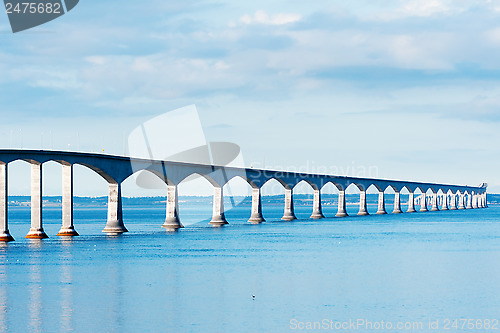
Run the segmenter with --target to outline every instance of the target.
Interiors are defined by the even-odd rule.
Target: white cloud
[[[262,10],[260,10],[255,12],[253,16],[249,15],[245,15],[240,18],[240,22],[244,24],[251,24],[274,25],[282,25],[299,22],[302,18],[301,14],[285,13],[281,13],[270,16],[268,13]]]

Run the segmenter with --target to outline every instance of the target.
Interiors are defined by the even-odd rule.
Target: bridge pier
[[[427,206],[427,197],[425,191],[423,194],[422,192],[421,199],[421,207],[419,211],[422,212],[426,212],[428,211]]]
[[[459,193],[458,200],[458,209],[460,210],[465,209],[465,194]]]
[[[178,190],[177,185],[167,185],[166,211],[166,218],[162,228],[164,228],[168,231],[174,231],[180,228],[184,227],[180,221],[178,212],[179,208],[178,203]]]
[[[441,210],[449,210],[448,205],[448,195],[447,193],[443,193],[442,197],[442,201]]]
[[[482,194],[478,194],[477,197],[477,202],[478,208],[484,208],[483,205],[482,198]]]
[[[487,197],[487,192],[484,192],[483,195],[484,199],[483,197],[484,203],[484,208],[488,208]]]
[[[457,193],[453,193],[452,191],[451,195],[452,194],[450,198],[450,204],[449,209],[452,210],[457,210]]]
[[[408,213],[412,213],[416,212],[415,207],[414,194],[415,193],[410,191],[409,193],[408,206],[407,211]]]
[[[0,165],[0,242],[7,242],[14,241],[14,238],[10,234],[8,228],[8,175],[7,164],[2,162]]]
[[[121,188],[121,183],[110,183],[109,185],[108,208],[107,223],[105,227],[102,232],[106,233],[109,235],[116,235],[121,234],[128,231],[125,227],[123,221],[122,205]]]
[[[438,204],[438,196],[437,192],[433,192],[433,193],[431,197],[432,206],[431,211],[439,211]]]
[[[40,239],[49,238],[46,234],[43,229],[42,222],[42,164],[33,160],[31,163],[31,227],[28,233],[24,238],[33,239]]]
[[[73,223],[73,165],[64,163],[62,166],[62,224],[61,228],[56,236],[78,236],[78,234],[74,228]]]
[[[313,200],[313,211],[311,216],[310,217],[310,218],[315,219],[321,219],[325,217],[322,212],[321,201],[321,194],[320,189],[314,189]]]
[[[472,207],[473,209],[477,209],[478,207],[478,196],[477,194],[473,194],[472,199]]]
[[[381,215],[382,214],[387,214],[386,210],[385,209],[384,190],[380,191],[379,190],[378,201],[378,209],[376,213],[377,214]]]
[[[467,197],[466,205],[466,209],[472,209],[472,195],[470,192]]]
[[[294,213],[293,198],[292,188],[288,189],[289,188],[285,188],[285,201],[284,214],[282,218],[282,220],[287,221],[291,221],[296,219],[296,217]]]
[[[345,194],[345,190],[339,190],[338,199],[338,210],[335,216],[338,217],[344,217],[348,216],[347,212],[346,211],[346,205]]]
[[[261,190],[258,186],[257,188],[252,188],[252,201],[251,216],[249,220],[247,221],[253,224],[258,224],[262,222],[265,222],[265,220],[262,213],[261,194]]]
[[[393,214],[397,214],[402,213],[400,199],[400,193],[399,191],[395,191],[394,204]]]
[[[362,216],[366,215],[370,215],[369,214],[367,210],[366,196],[366,192],[367,191],[364,190],[360,191],[360,195],[359,212],[356,214]]]
[[[213,204],[213,215],[211,220],[209,224],[216,227],[219,227],[228,223],[225,217],[224,211],[223,194],[223,188],[221,187],[214,187]]]

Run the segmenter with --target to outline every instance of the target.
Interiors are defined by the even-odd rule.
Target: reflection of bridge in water
[[[368,215],[366,197],[366,190],[373,185],[379,192],[377,214],[386,214],[384,192],[389,187],[394,190],[394,213],[402,213],[401,207],[400,192],[405,188],[409,193],[407,212],[415,212],[415,202],[421,202],[420,211],[428,211],[427,204],[431,205],[430,211],[478,208],[487,207],[486,184],[477,187],[431,183],[325,175],[254,169],[153,160],[97,154],[57,151],[13,150],[0,150],[0,242],[13,240],[8,230],[7,212],[8,202],[8,163],[18,160],[23,160],[31,164],[31,227],[26,238],[47,238],[42,226],[42,164],[54,160],[62,165],[62,225],[58,236],[73,236],[78,235],[73,226],[73,164],[82,165],[94,171],[107,181],[109,187],[107,223],[103,232],[110,234],[119,234],[127,231],[124,225],[122,215],[121,184],[136,172],[145,170],[154,174],[166,184],[167,190],[166,220],[162,226],[168,230],[175,230],[183,227],[179,219],[178,184],[191,175],[197,174],[208,180],[213,186],[213,214],[210,224],[217,227],[227,223],[224,213],[223,196],[223,186],[236,176],[244,179],[252,188],[252,203],[250,223],[260,223],[264,221],[261,204],[261,187],[273,178],[285,188],[284,214],[282,220],[288,221],[296,219],[293,204],[293,188],[299,183],[305,180],[314,190],[312,219],[324,218],[321,206],[321,189],[330,182],[339,190],[337,217],[347,216],[346,208],[345,191],[350,185],[354,185],[360,190],[359,210],[358,215]],[[415,199],[415,193],[418,189],[422,194]],[[430,198],[426,193],[431,190]]]

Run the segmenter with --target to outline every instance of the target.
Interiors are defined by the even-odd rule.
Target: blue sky
[[[42,26],[15,34],[11,34],[6,14],[0,15],[0,131],[2,148],[73,149],[122,154],[124,137],[139,124],[159,114],[187,105],[196,103],[208,141],[230,141],[241,145],[246,165],[314,171],[321,167],[347,174],[363,176],[362,171],[371,168],[370,175],[387,178],[477,185],[484,181],[489,183],[491,192],[500,192],[500,111],[500,1],[487,0],[469,1],[426,0],[414,1],[229,1],[82,1],[71,12]],[[17,162],[11,169],[11,194],[28,194],[29,176],[27,166]],[[78,170],[77,195],[106,194],[105,185],[93,186],[89,172]],[[48,164],[44,190],[48,194],[60,194],[59,168]],[[130,195],[149,194],[130,189]]]

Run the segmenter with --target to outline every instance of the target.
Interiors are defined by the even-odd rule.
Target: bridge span
[[[73,165],[82,165],[94,171],[106,180],[109,186],[107,222],[103,230],[106,234],[117,235],[127,231],[123,221],[121,188],[124,181],[135,173],[141,171],[151,172],[166,184],[167,191],[166,218],[162,227],[170,231],[184,227],[179,219],[178,184],[191,175],[197,174],[208,180],[214,188],[213,201],[213,213],[210,225],[221,226],[228,223],[224,215],[223,194],[223,186],[236,176],[243,179],[252,187],[252,204],[249,222],[254,224],[263,222],[261,199],[261,187],[272,178],[276,180],[285,188],[284,213],[282,220],[289,221],[296,219],[293,204],[293,189],[299,182],[306,181],[314,191],[312,219],[324,218],[321,205],[321,189],[330,182],[339,190],[337,217],[347,217],[345,191],[352,183],[360,190],[359,211],[356,215],[368,215],[366,196],[366,190],[372,185],[379,191],[377,214],[386,214],[384,191],[390,186],[394,191],[394,208],[392,213],[402,213],[401,207],[400,192],[406,188],[409,193],[407,213],[416,212],[416,204],[415,192],[417,188],[422,193],[419,197],[421,212],[428,211],[428,201],[432,211],[481,208],[487,207],[486,183],[476,187],[457,185],[353,177],[280,171],[187,163],[126,157],[100,154],[63,151],[23,150],[0,150],[0,241],[6,242],[14,240],[8,229],[8,164],[17,160],[23,160],[31,164],[31,226],[26,238],[48,238],[42,226],[42,164],[54,160],[62,165],[62,226],[57,236],[78,236],[73,224]],[[430,188],[432,193],[429,199],[426,194]]]

